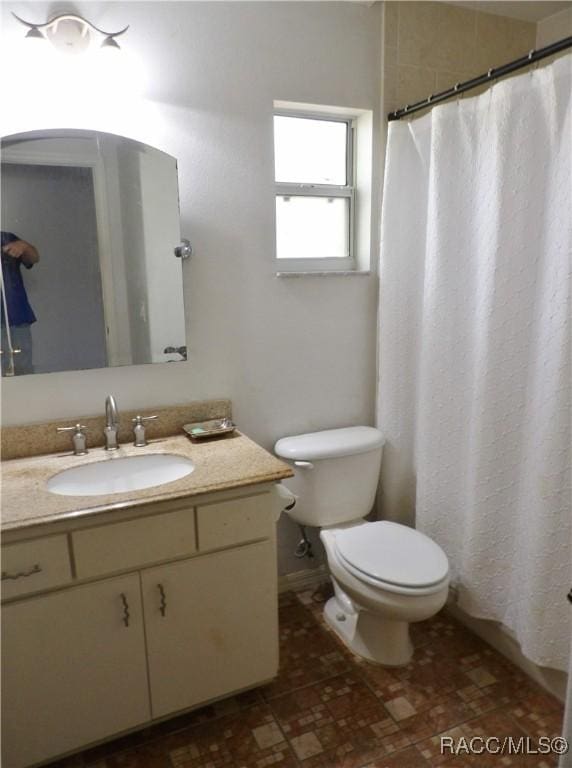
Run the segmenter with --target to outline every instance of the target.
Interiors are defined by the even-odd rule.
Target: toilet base
[[[409,637],[409,626],[408,622],[389,620],[365,610],[359,609],[354,613],[347,612],[335,596],[328,600],[324,608],[324,616],[327,623],[354,653],[374,663],[386,666],[404,666],[411,660],[413,653],[413,647]]]

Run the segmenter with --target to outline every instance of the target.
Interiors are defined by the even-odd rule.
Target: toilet
[[[448,598],[449,568],[446,555],[433,540],[411,527],[388,521],[367,522],[364,518],[372,509],[378,484],[384,439],[381,432],[373,427],[355,426],[282,438],[275,444],[275,453],[290,464],[295,471],[295,477],[284,484],[299,498],[296,504],[288,513],[299,525],[320,527],[335,594],[325,605],[324,614],[327,622],[353,652],[375,663],[390,666],[406,665],[414,653],[409,634],[409,623],[430,618],[442,608]]]

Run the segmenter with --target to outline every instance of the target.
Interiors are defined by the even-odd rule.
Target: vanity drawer
[[[183,509],[133,520],[80,530],[72,533],[72,541],[75,560],[77,577],[81,579],[113,572],[127,570],[192,554],[196,551],[195,518],[193,508],[189,506]]]
[[[275,523],[270,504],[270,494],[262,494],[255,496],[197,507],[199,547],[200,551],[204,551],[271,537]]]
[[[59,586],[71,582],[72,576],[67,539],[67,535],[59,535],[2,546],[2,599],[7,599]]]

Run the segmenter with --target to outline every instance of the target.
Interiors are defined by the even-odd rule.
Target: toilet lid
[[[431,539],[415,529],[399,524],[386,521],[380,521],[337,531],[335,539],[337,552],[344,561],[362,574],[376,580],[398,586],[414,588],[426,587],[441,581],[448,575],[448,560],[442,549]]]

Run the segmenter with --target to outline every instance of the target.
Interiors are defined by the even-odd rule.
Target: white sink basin
[[[192,461],[184,457],[171,454],[146,454],[139,456],[132,456],[120,458],[113,458],[64,470],[48,480],[47,487],[50,492],[62,495],[87,496],[104,495],[139,490],[172,482],[189,474],[195,469]]]

